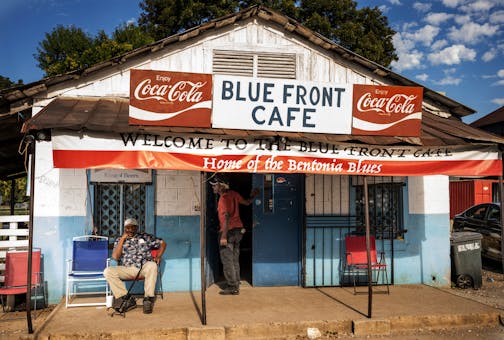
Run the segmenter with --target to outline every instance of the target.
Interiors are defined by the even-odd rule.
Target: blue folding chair
[[[108,238],[103,236],[86,235],[73,238],[73,250],[72,259],[67,260],[66,293],[66,307],[89,306],[106,306],[106,299],[110,294],[109,287],[103,274],[104,270],[108,265]],[[73,301],[75,298],[84,295],[103,296],[103,300],[88,302]]]

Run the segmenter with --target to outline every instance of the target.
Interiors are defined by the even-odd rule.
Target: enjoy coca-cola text
[[[196,103],[201,101],[203,94],[200,90],[202,88],[206,85],[206,82],[194,82],[181,80],[172,85],[173,84],[152,84],[152,79],[145,79],[136,86],[134,93],[134,97],[138,100],[143,100],[154,99],[165,102],[174,102],[176,101],[181,102]]]
[[[373,97],[371,93],[367,92],[360,97],[357,102],[357,107],[358,111],[364,112],[371,111],[375,111],[381,113],[395,113],[410,114],[415,112],[415,104],[414,102],[417,96],[413,95],[395,94],[390,97],[383,97],[377,98]]]

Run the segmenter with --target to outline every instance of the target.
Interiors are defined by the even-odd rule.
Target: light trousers
[[[106,268],[104,271],[104,275],[110,287],[115,298],[121,297],[127,294],[127,290],[123,280],[133,280],[137,275],[139,268],[132,266],[112,266]],[[155,297],[155,289],[157,277],[157,264],[152,261],[147,261],[143,266],[139,277],[144,277],[144,297]]]

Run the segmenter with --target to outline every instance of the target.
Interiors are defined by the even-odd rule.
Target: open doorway
[[[218,243],[218,237],[219,225],[217,213],[217,209],[218,195],[214,194],[211,186],[206,180],[207,206],[205,219],[206,221],[206,255],[208,263],[208,267],[206,281],[208,286],[214,283],[219,283],[225,281],[222,269],[222,265],[220,259]],[[240,205],[240,216],[245,227],[246,231],[240,244],[240,264],[241,282],[245,281],[252,285],[252,262],[253,256],[252,252],[253,236],[252,230],[253,220],[253,204],[249,206]],[[228,173],[226,175],[229,180],[231,189],[236,191],[245,198],[249,198],[252,187],[252,174]],[[206,174],[207,180],[213,174]]]

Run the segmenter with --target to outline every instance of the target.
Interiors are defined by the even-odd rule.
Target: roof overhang
[[[129,111],[129,99],[121,97],[58,97],[51,102],[35,116],[25,124],[22,131],[29,132],[51,129],[98,132],[137,132],[148,133],[171,132],[183,133],[242,136],[275,136],[314,141],[337,143],[358,143],[374,145],[417,145],[426,146],[469,145],[473,143],[483,143],[504,144],[504,138],[499,137],[482,130],[469,126],[453,116],[446,118],[424,111],[422,115],[422,124],[420,137],[374,136],[339,135],[328,134],[238,130],[226,129],[213,129],[182,127],[169,127],[129,125],[128,121]]]

